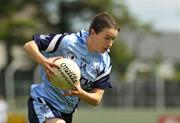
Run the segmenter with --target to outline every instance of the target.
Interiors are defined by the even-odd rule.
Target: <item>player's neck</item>
[[[93,40],[91,36],[90,35],[87,39],[87,45],[89,52],[94,52],[94,49],[93,46],[94,48],[93,44]]]

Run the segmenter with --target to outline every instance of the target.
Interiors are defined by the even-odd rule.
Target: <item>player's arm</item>
[[[94,106],[96,106],[100,103],[104,93],[104,90],[103,89],[95,88],[89,92],[87,92],[83,90],[81,90],[81,91],[78,96],[79,96],[81,100],[83,100],[88,103]]]
[[[104,93],[104,91],[106,88],[110,88],[112,87],[111,84],[109,75],[111,67],[111,64],[110,66],[104,73],[100,74],[100,75],[96,81],[94,82],[93,89],[89,92],[84,91],[80,86],[81,85],[76,86],[76,89],[78,93],[77,94],[80,98],[81,99],[95,106],[99,104],[100,103]]]
[[[109,76],[109,72],[111,68],[111,67],[108,68],[110,69],[102,74],[101,75],[98,80],[94,82],[93,89],[89,92],[87,92],[81,88],[80,83],[79,83],[76,85],[75,86],[72,90],[68,91],[71,93],[65,94],[65,96],[76,96],[80,97],[81,100],[83,100],[88,103],[95,106],[99,104],[100,103],[104,93],[104,91],[106,88],[110,88],[112,87],[111,84]]]
[[[79,85],[76,85],[74,89],[68,91],[70,92],[63,95],[66,96],[76,96],[80,97],[80,99],[94,106],[97,106],[101,101],[102,97],[104,93],[104,90],[103,89],[95,88],[93,89],[89,92],[87,92],[81,88],[80,83],[77,84]]]
[[[25,51],[29,54],[27,55],[30,55],[32,59],[36,61],[36,62],[40,64],[45,62],[46,60],[46,59],[41,53],[38,48],[37,43],[36,45],[35,41],[32,40],[32,41],[27,42],[24,46]]]
[[[32,59],[36,61],[38,63],[43,65],[47,74],[48,78],[53,74],[54,76],[55,74],[52,68],[53,66],[55,67],[59,67],[55,64],[51,62],[53,61],[50,59],[48,59],[42,55],[42,54],[39,50],[37,45],[34,40],[27,42],[24,46],[25,51],[29,54],[27,55],[30,55]]]

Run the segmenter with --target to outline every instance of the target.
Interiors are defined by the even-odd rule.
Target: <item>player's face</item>
[[[97,34],[95,33],[94,37],[93,35],[94,41],[94,49],[97,51],[95,52],[103,53],[109,49],[111,48],[115,38],[116,38],[118,34],[118,30],[117,30],[113,28],[104,28],[102,31]]]

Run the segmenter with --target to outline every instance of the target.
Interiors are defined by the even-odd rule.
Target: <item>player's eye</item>
[[[107,40],[111,40],[111,38],[107,37],[104,38]]]
[[[105,37],[105,40],[114,42],[115,38],[113,37],[114,38],[110,37]]]

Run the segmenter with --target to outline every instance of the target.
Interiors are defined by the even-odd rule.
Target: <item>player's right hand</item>
[[[56,61],[58,59],[63,58],[61,57],[53,57],[51,58],[47,58],[40,64],[42,64],[47,76],[47,77],[49,81],[51,77],[55,75],[57,74],[53,71],[52,67],[54,67],[58,68],[60,67],[53,62]]]

